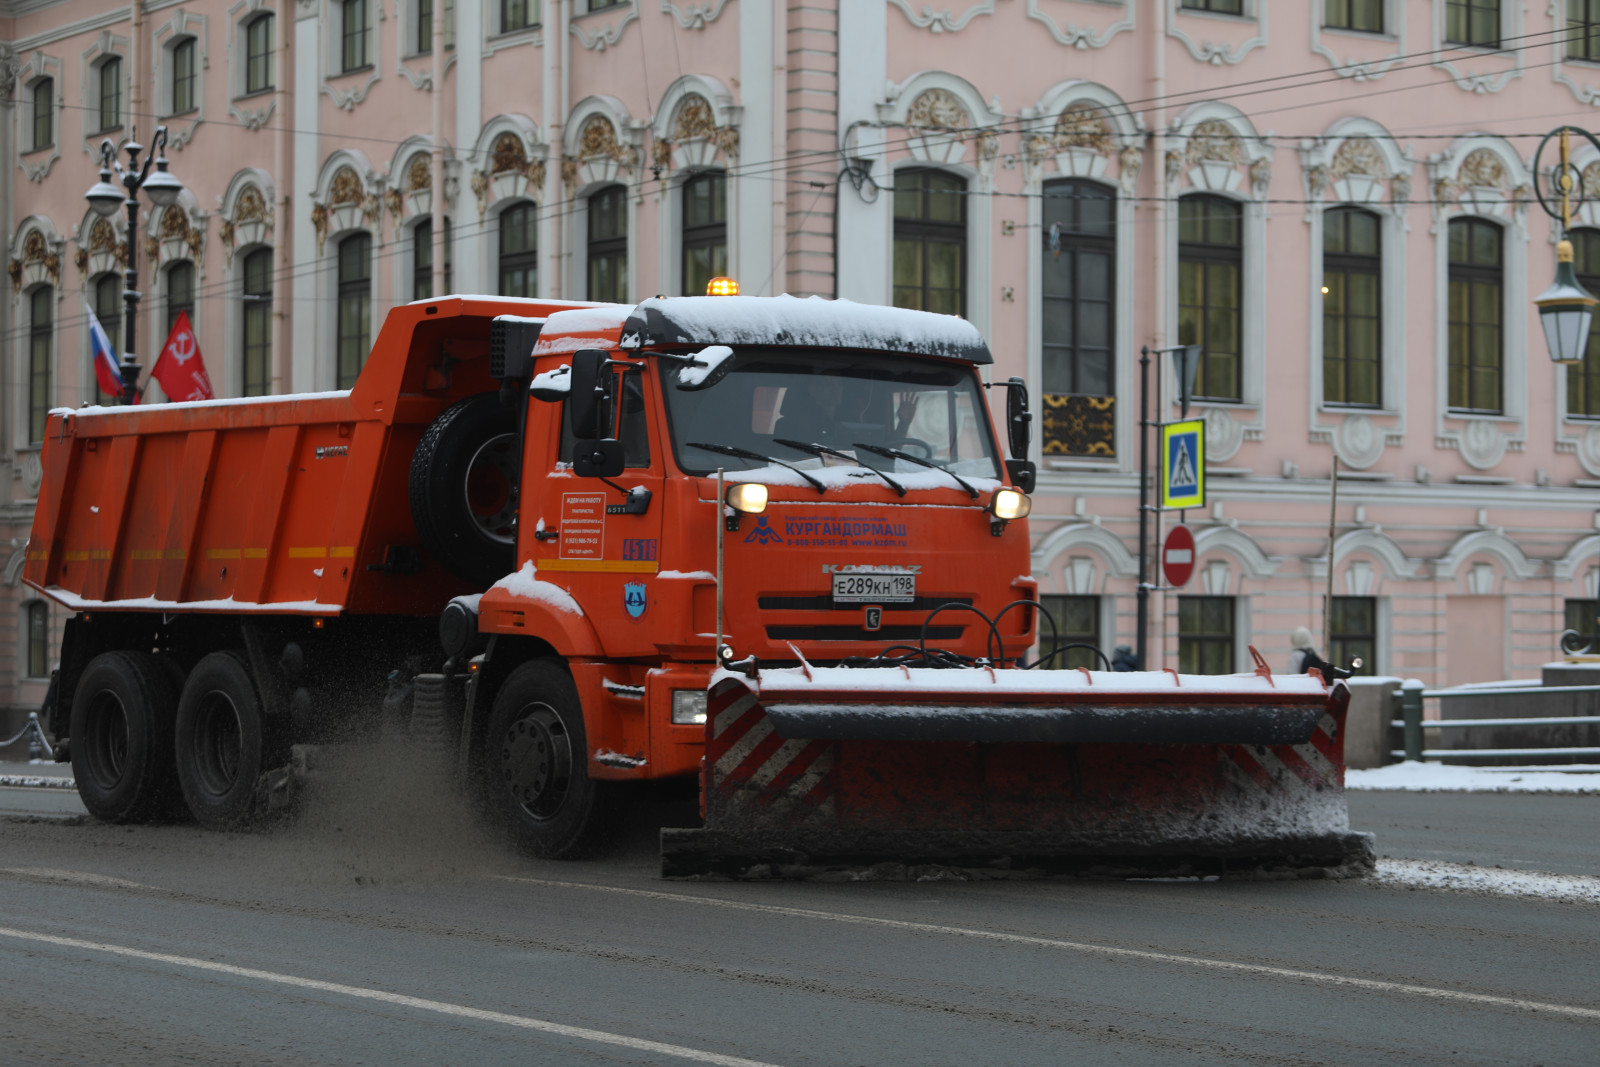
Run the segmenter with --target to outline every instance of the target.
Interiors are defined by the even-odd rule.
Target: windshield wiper
[[[804,471],[781,460],[767,456],[755,451],[731,445],[689,442],[687,446],[741,458],[779,465],[794,471],[820,492],[826,494],[826,486],[821,482]]]
[[[981,495],[975,487],[946,467],[926,459],[895,449],[855,442],[853,447],[891,458],[907,461],[928,468],[941,471],[949,475],[975,500]]]
[[[878,475],[902,497],[908,492],[902,485],[880,469],[864,463],[857,457],[843,451],[813,443],[807,443],[789,439],[775,439],[774,443],[819,457],[825,454],[848,460],[855,464]]]

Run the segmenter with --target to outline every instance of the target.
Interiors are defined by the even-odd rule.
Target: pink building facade
[[[1140,347],[1203,344],[1195,412],[1206,421],[1209,504],[1187,514],[1200,554],[1188,587],[1152,595],[1151,663],[1214,670],[1246,667],[1251,644],[1281,666],[1295,626],[1309,625],[1324,651],[1332,462],[1342,466],[1333,541],[1334,651],[1433,685],[1527,675],[1551,657],[1569,616],[1592,630],[1600,562],[1600,350],[1574,372],[1550,362],[1531,301],[1552,280],[1555,231],[1532,197],[1532,155],[1542,133],[1565,122],[1586,125],[1600,103],[1600,38],[1586,34],[1589,4],[1530,4],[1476,0],[889,0],[455,0],[447,5],[440,121],[434,125],[432,0],[212,0],[120,6],[77,0],[0,2],[8,108],[0,134],[11,290],[0,303],[5,373],[0,389],[0,537],[5,538],[0,704],[21,710],[41,699],[61,616],[17,583],[36,492],[44,410],[96,401],[84,306],[118,333],[122,262],[136,247],[144,299],[136,348],[147,367],[179,309],[190,314],[219,396],[345,388],[389,307],[430,293],[433,200],[443,196],[449,289],[600,300],[699,291],[710,274],[734,275],[748,294],[816,294],[962,313],[992,340],[997,376],[1027,379],[1037,413],[1034,575],[1069,632],[1106,650],[1135,643]],[[87,209],[102,137],[149,139],[159,121],[185,194],[173,209],[144,209],[136,235]],[[1579,210],[1579,270],[1600,270],[1600,198]],[[1600,157],[1585,145],[1574,161],[1600,193]],[[430,152],[443,145],[443,190],[433,188]]]

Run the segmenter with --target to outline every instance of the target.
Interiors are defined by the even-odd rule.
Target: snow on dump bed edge
[[[761,691],[801,695],[810,692],[858,691],[876,693],[914,693],[919,690],[981,694],[999,691],[1014,693],[1067,693],[1084,696],[1143,693],[1172,694],[1175,698],[1230,695],[1273,696],[1325,696],[1328,690],[1310,675],[1281,675],[1269,680],[1253,673],[1215,676],[1176,675],[1165,672],[1092,672],[1059,670],[891,668],[808,668],[762,669],[759,679]]]
[[[197,401],[168,401],[143,405],[132,408],[121,405],[85,405],[77,408],[59,407],[50,409],[50,414],[69,415],[91,415],[161,410],[218,408],[236,406],[268,406],[295,402],[340,399],[348,399],[352,392],[348,390],[279,394],[266,396],[217,398]]]

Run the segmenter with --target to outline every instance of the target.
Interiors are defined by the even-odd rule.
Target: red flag
[[[212,400],[214,394],[193,329],[185,311],[180,313],[151,373],[172,401]]]

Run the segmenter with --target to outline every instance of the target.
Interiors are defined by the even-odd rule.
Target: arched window
[[[104,132],[121,128],[122,76],[122,63],[120,58],[113,57],[102,61],[97,71],[99,86],[99,108],[98,115],[100,132]]]
[[[1241,342],[1242,208],[1237,202],[1217,196],[1195,195],[1182,198],[1179,205],[1179,302],[1178,344],[1200,344],[1202,351],[1195,387],[1198,397],[1229,401],[1242,400],[1240,364]]]
[[[51,147],[54,141],[53,105],[54,85],[53,78],[39,78],[32,84],[32,131],[31,150],[38,150]]]
[[[171,50],[172,61],[171,114],[180,115],[195,110],[197,106],[196,92],[197,80],[196,55],[196,43],[194,38],[190,37],[178,41]]]
[[[270,91],[275,87],[273,64],[273,42],[274,16],[269,13],[261,15],[250,22],[246,30],[246,51],[245,90],[246,94]]]
[[[588,280],[588,299],[596,301],[625,302],[627,298],[627,239],[626,188],[615,184],[600,190],[588,198],[588,245],[587,252]]]
[[[1323,398],[1329,404],[1376,407],[1381,405],[1382,354],[1381,347],[1381,225],[1379,217],[1370,211],[1347,207],[1323,212]]]
[[[41,600],[29,600],[24,606],[25,643],[24,662],[27,678],[46,678],[50,675],[48,623],[48,604]]]
[[[896,171],[894,193],[893,301],[895,306],[958,315],[965,315],[966,231],[966,184],[959,176],[936,170],[916,168]]]
[[[531,298],[537,295],[538,253],[537,248],[537,208],[532,202],[521,202],[506,209],[499,215],[498,291],[500,295]]]
[[[241,347],[242,357],[242,396],[268,395],[271,386],[272,324],[272,249],[258,248],[247,254],[242,262],[241,313],[242,329]]]
[[[1499,226],[1481,218],[1454,218],[1448,226],[1448,405],[1452,410],[1497,413],[1503,409],[1503,233]]]
[[[1590,418],[1600,418],[1600,323],[1592,322],[1582,364],[1567,367],[1567,411],[1569,415]],[[1574,250],[1574,267],[1581,285],[1591,293],[1600,292],[1600,230],[1583,228],[1571,231],[1570,237]]]
[[[340,242],[337,252],[337,388],[344,389],[353,386],[364,364],[370,344],[371,256],[371,237],[363,232],[350,235]]]
[[[720,171],[707,171],[694,174],[682,185],[682,267],[683,291],[685,295],[705,295],[708,282],[713,278],[725,275],[727,271],[727,240],[726,175]]]
[[[52,402],[52,373],[53,315],[54,292],[51,286],[42,285],[35,288],[29,296],[28,427],[28,440],[33,443],[42,443]]]
[[[341,13],[341,71],[347,73],[370,66],[369,48],[370,36],[370,15],[369,0],[342,0]]]
[[[166,329],[169,334],[181,315],[186,314],[192,327],[195,313],[195,274],[192,262],[178,261],[166,269]]]
[[[431,218],[426,218],[413,228],[413,299],[428,299],[434,295],[432,291],[433,235]],[[452,230],[450,220],[446,217],[444,231],[444,293],[453,292]]]
[[[1044,185],[1041,245],[1041,319],[1042,359],[1041,391],[1044,395],[1042,447],[1046,454],[1114,456],[1114,421],[1110,399],[1114,392],[1115,196],[1108,187],[1091,181],[1059,180]]]
[[[96,277],[92,283],[92,296],[95,315],[105,332],[113,353],[120,356],[121,351],[120,332],[124,319],[123,282],[122,276],[114,272],[106,272]],[[111,395],[99,392],[99,403],[113,403],[120,399],[120,395]],[[90,380],[98,381],[91,366]],[[90,358],[92,364],[93,354],[91,347]]]

